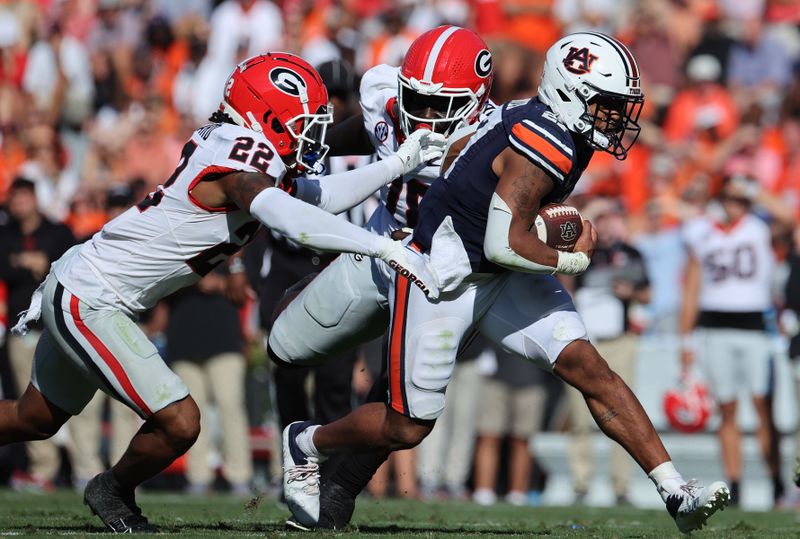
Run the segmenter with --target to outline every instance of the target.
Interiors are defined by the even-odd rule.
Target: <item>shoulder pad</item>
[[[274,145],[263,134],[241,126],[226,123],[211,131],[205,144],[210,152],[209,157],[210,165],[238,171],[263,173],[279,180],[285,175],[286,168]],[[201,135],[199,129],[195,135]]]
[[[370,68],[362,77],[360,87],[360,96],[361,106],[364,113],[380,114],[384,109],[387,100],[397,95],[399,67],[395,67],[383,64]]]
[[[504,121],[511,146],[541,168],[559,184],[564,181],[576,165],[576,150],[573,139],[569,133],[544,106],[516,106],[511,108],[507,105],[504,111]]]

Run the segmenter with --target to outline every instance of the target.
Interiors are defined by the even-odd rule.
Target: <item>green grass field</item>
[[[384,537],[446,537],[479,536],[486,537],[653,538],[682,537],[665,511],[653,511],[623,508],[519,508],[503,505],[487,508],[467,503],[425,503],[399,500],[381,501],[360,501],[352,527],[345,532],[316,533],[323,536]],[[307,536],[312,534],[287,530],[284,524],[287,512],[268,499],[243,500],[224,495],[202,498],[173,494],[143,494],[139,501],[146,514],[166,532],[183,538],[204,537]],[[78,495],[68,492],[45,495],[28,495],[0,489],[0,536],[42,537],[55,535],[86,536],[105,532],[99,520],[91,516]],[[800,512],[749,513],[730,509],[713,517],[710,527],[691,535],[697,538],[783,538],[800,536]]]

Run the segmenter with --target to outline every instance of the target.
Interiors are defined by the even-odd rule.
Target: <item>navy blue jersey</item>
[[[492,164],[497,155],[509,146],[543,170],[554,182],[554,188],[542,201],[542,205],[552,202],[561,202],[570,194],[591,158],[593,150],[579,138],[573,136],[538,98],[528,100],[512,101],[502,106],[480,123],[476,132],[447,171],[432,184],[419,206],[419,220],[414,232],[414,240],[425,251],[429,251],[433,235],[446,216],[451,215],[454,226],[464,245],[474,272],[491,273],[507,271],[485,259],[483,245],[490,202],[499,179],[492,169]]]

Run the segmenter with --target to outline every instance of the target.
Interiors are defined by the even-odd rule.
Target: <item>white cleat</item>
[[[298,447],[294,438],[313,422],[293,422],[283,430],[283,467],[284,471],[283,480],[284,494],[287,505],[294,518],[293,527],[315,528],[319,520],[320,510],[320,477],[318,460],[313,457],[307,457]]]
[[[666,501],[667,509],[674,519],[679,530],[685,534],[702,528],[710,517],[719,510],[724,510],[730,500],[730,492],[726,484],[720,481],[715,482],[705,487],[693,479],[680,487],[680,489],[668,497]]]

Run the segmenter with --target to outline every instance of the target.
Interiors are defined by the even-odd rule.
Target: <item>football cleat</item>
[[[693,479],[683,485],[674,493],[668,496],[666,500],[667,509],[674,519],[679,530],[685,534],[702,528],[716,511],[723,510],[728,505],[730,498],[730,493],[726,483],[719,481],[715,482],[706,487],[699,484]]]
[[[89,507],[93,514],[97,515],[114,533],[156,533],[160,531],[158,527],[149,523],[147,518],[143,516],[140,508],[136,505],[133,491],[125,492],[109,470],[96,476],[88,482],[84,494],[84,503]]]
[[[320,471],[318,459],[306,456],[297,446],[296,437],[314,422],[293,422],[283,430],[283,460],[284,476],[283,480],[284,494],[287,505],[293,516],[292,520],[286,523],[299,528],[315,528],[319,520],[320,510]]]
[[[297,520],[293,518],[286,521],[287,527],[302,531],[311,531],[315,529],[343,530],[349,523],[352,517],[355,506],[355,498],[341,486],[333,481],[329,481],[322,486],[320,497],[320,510],[318,522],[313,527],[300,524]]]

